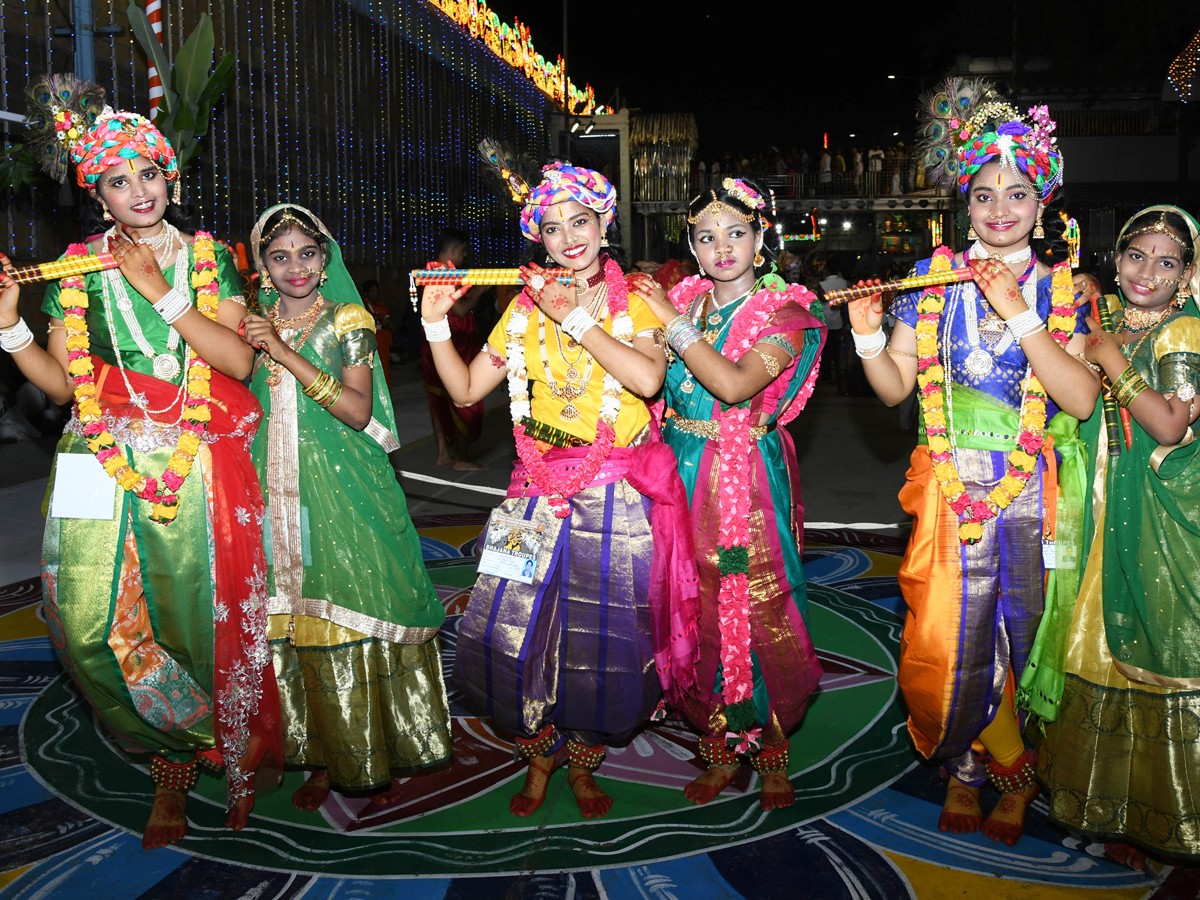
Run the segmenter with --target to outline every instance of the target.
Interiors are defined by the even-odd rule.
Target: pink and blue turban
[[[600,216],[602,232],[607,231],[615,216],[616,192],[610,181],[597,171],[561,162],[555,162],[543,167],[543,179],[530,193],[521,212],[520,223],[523,234],[531,241],[540,242],[540,222],[551,205],[573,199]]]

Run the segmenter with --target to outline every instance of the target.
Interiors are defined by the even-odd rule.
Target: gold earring
[[[268,273],[263,273],[260,280],[261,289],[271,291],[275,290],[271,277]]]
[[[1187,284],[1181,283],[1176,292],[1174,300],[1176,306],[1182,308],[1192,296],[1190,289]]]
[[[172,201],[176,206],[181,205],[182,201],[182,197],[181,178],[177,178],[174,184],[172,194]]]
[[[328,278],[328,271],[323,270],[320,277],[319,282],[319,286],[324,286]]]
[[[107,222],[113,222],[114,219],[106,205],[104,206],[102,216],[103,220]]]
[[[1045,233],[1043,225],[1043,207],[1039,205],[1034,228],[1032,234],[1033,239],[1041,240],[1045,238]]]
[[[765,259],[761,252],[756,252],[753,262],[754,267],[760,267],[765,263]]]
[[[969,227],[967,234],[967,240],[974,241],[978,240],[978,235],[972,223]]]

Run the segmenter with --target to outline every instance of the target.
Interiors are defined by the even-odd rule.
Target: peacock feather
[[[959,162],[955,150],[961,139],[960,134],[974,113],[984,105],[999,100],[1000,95],[994,85],[985,78],[953,76],[946,79],[922,95],[918,100],[916,146],[917,163],[925,167],[929,183],[944,186],[956,184],[959,173]]]
[[[70,146],[84,136],[106,111],[104,88],[70,74],[52,74],[38,79],[28,87],[29,111],[25,120],[29,135],[28,145],[42,169],[58,182],[64,181],[70,170]]]

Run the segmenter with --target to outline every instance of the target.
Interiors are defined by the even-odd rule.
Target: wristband
[[[1045,323],[1034,309],[1028,309],[1005,321],[1005,325],[1013,337],[1018,342],[1045,329]]]
[[[442,318],[434,322],[428,322],[422,319],[421,322],[426,338],[430,343],[450,341],[452,336],[447,315]]]
[[[166,324],[171,325],[185,315],[191,307],[191,303],[188,297],[173,287],[155,303],[154,307]]]
[[[25,349],[32,344],[34,338],[31,330],[25,322],[23,318],[19,318],[14,325],[0,332],[0,348],[11,354]]]
[[[577,306],[566,316],[561,326],[562,330],[578,343],[582,342],[584,333],[592,327],[598,325],[596,321],[588,312],[586,308]]]
[[[856,354],[862,359],[872,359],[880,355],[887,346],[887,337],[881,327],[871,334],[862,335],[851,329],[851,334],[855,347]]]

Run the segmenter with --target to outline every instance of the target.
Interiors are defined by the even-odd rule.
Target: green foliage
[[[201,142],[208,131],[213,109],[230,86],[234,76],[234,57],[228,52],[213,66],[215,41],[212,21],[207,13],[202,14],[195,28],[186,38],[175,56],[174,65],[169,65],[163,48],[158,42],[143,8],[134,0],[130,0],[128,13],[133,33],[150,61],[158,71],[164,93],[154,122],[175,148],[179,168],[182,173],[199,152]]]
[[[15,193],[26,187],[49,181],[40,168],[34,155],[22,145],[17,144],[6,148],[0,156],[0,193]]]

